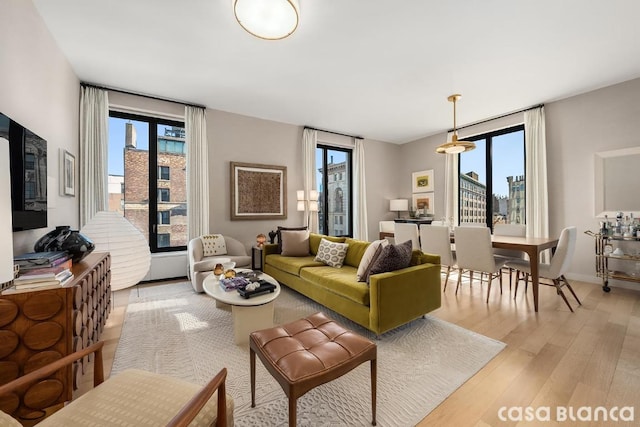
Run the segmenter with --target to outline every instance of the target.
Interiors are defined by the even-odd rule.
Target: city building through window
[[[485,224],[490,227],[497,223],[525,224],[525,162],[524,125],[504,129],[463,139],[474,141],[477,149],[460,154],[459,168],[459,223],[474,223]]]
[[[109,151],[108,155],[109,193],[109,210],[121,212],[146,238],[152,252],[158,252],[187,249],[186,148],[184,123],[175,121],[111,111],[109,121]]]
[[[351,164],[352,150],[347,148],[318,145],[316,151],[316,166],[317,174],[316,179],[319,195],[319,231],[323,234],[335,236],[352,236],[352,169]]]

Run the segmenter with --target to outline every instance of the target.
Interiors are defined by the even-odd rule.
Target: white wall
[[[79,138],[79,81],[31,2],[22,0],[2,0],[0,7],[0,111],[47,140],[47,171],[49,184],[48,205],[48,228],[14,233],[13,242],[15,254],[31,251],[36,240],[57,225],[69,225],[77,229],[79,222],[79,197],[61,196],[59,192],[59,150],[65,149],[78,158]],[[10,203],[7,199],[0,203]]]

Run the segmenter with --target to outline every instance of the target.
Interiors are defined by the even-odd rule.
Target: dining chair
[[[412,240],[412,249],[420,249],[419,238],[418,225],[413,223],[394,223],[394,237],[396,244],[400,244],[405,242],[408,240]]]
[[[395,222],[391,220],[385,220],[383,221],[379,221],[379,232],[382,233],[394,233],[395,228],[394,227]],[[393,237],[383,237],[391,243],[395,243],[395,241]]]
[[[419,227],[420,237],[420,246],[422,253],[440,254],[442,267],[447,267],[443,292],[446,291],[447,284],[452,267],[456,264],[455,255],[451,247],[451,239],[449,227],[440,225],[422,225]]]
[[[555,252],[552,257],[550,263],[539,263],[538,270],[540,279],[546,279],[551,281],[551,284],[541,281],[538,283],[555,287],[557,292],[562,297],[572,313],[573,309],[562,290],[563,285],[567,287],[580,306],[582,304],[568,281],[564,275],[570,266],[575,250],[577,235],[577,229],[574,225],[562,230]],[[529,261],[523,260],[513,260],[508,262],[508,266],[526,274],[525,279],[525,286],[527,282],[527,278],[531,273]],[[517,293],[518,283],[520,279],[517,277],[514,294]]]
[[[462,226],[454,229],[455,242],[456,246],[456,260],[459,274],[456,289],[456,295],[461,284],[462,273],[466,270],[470,271],[470,285],[472,284],[474,271],[484,272],[488,274],[487,304],[489,299],[492,281],[499,276],[501,293],[502,293],[502,276],[500,273],[501,269],[506,262],[506,259],[494,255],[492,246],[490,230],[488,227]]]
[[[522,224],[507,224],[499,223],[494,225],[493,234],[496,236],[501,236],[526,237],[526,225]],[[509,261],[514,260],[526,260],[526,255],[524,252],[515,250],[497,248],[499,249],[494,249],[494,254],[505,258]],[[511,292],[513,273],[517,271],[507,265],[502,269],[507,271],[509,275],[509,288]]]

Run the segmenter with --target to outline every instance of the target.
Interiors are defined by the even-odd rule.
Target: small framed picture
[[[75,196],[75,156],[65,150],[63,150],[61,170],[62,177],[61,178],[63,194],[70,196]]]
[[[433,174],[433,170],[426,170],[412,173],[412,193],[417,193],[434,191]]]
[[[420,213],[425,215],[434,213],[434,195],[433,191],[428,193],[414,193],[412,196],[412,206]]]

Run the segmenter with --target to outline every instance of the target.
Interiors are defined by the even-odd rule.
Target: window
[[[158,201],[163,202],[170,202],[170,190],[166,188],[161,188],[159,189],[158,190]]]
[[[160,224],[165,225],[170,224],[170,211],[161,211],[159,212],[158,213],[158,224]]]
[[[491,227],[497,223],[525,223],[525,166],[524,125],[517,126],[465,139],[476,142],[476,149],[471,151],[460,154],[459,169],[459,189],[460,223],[477,223],[486,224]],[[469,211],[462,207],[470,207]]]
[[[108,173],[110,177],[119,177],[119,185],[109,186],[110,209],[119,211],[145,236],[152,252],[160,252],[186,249],[187,242],[186,221],[187,210],[186,193],[186,148],[184,123],[170,120],[111,111],[109,121]]]
[[[158,247],[164,248],[172,246],[170,240],[171,234],[167,233],[157,234],[158,242]]]
[[[165,180],[170,180],[170,168],[167,166],[159,166],[158,175],[158,179]]]
[[[319,231],[323,234],[335,236],[341,235],[352,236],[352,168],[351,163],[352,149],[328,146],[318,144],[316,151],[316,158],[317,182],[319,195]]]

